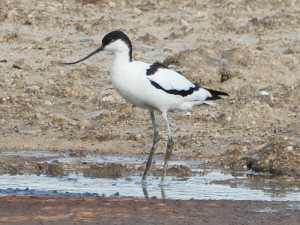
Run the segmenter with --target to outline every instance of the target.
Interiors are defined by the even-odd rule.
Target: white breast
[[[147,67],[147,63],[140,62],[134,61],[130,63],[119,63],[121,61],[116,60],[118,63],[113,63],[111,70],[111,77],[114,88],[118,91],[121,96],[131,103],[139,107],[148,108],[146,101],[147,101],[145,94],[145,89],[149,88],[146,84],[150,82],[147,81],[144,75],[145,68]]]

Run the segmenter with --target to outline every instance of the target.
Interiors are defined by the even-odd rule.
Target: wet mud
[[[52,197],[13,196],[15,197],[0,197],[0,223],[7,224],[63,224],[186,224],[251,224],[287,224],[294,225],[299,224],[299,203],[283,202],[240,201],[197,201],[193,200],[185,201],[160,200],[156,199],[112,198],[62,197],[56,198]]]

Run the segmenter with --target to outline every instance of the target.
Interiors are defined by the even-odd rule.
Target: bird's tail
[[[204,88],[204,89],[210,92],[211,96],[207,97],[205,100],[205,101],[212,100],[222,99],[221,95],[222,96],[228,96],[228,93],[224,92],[211,89],[202,87]]]

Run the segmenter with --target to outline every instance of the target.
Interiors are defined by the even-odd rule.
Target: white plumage
[[[179,73],[169,69],[163,68],[161,68],[154,74],[147,77],[150,80],[155,82],[160,85],[160,86],[166,90],[176,89],[177,90],[188,90],[195,87],[195,85]]]
[[[151,64],[138,61],[132,61],[132,46],[128,37],[122,31],[114,31],[109,33],[103,38],[101,47],[82,59],[68,64],[74,64],[80,62],[101,51],[106,51],[113,52],[114,56],[111,68],[111,78],[113,86],[119,93],[123,97],[132,104],[149,110],[152,122],[154,133],[153,143],[142,180],[145,181],[159,140],[157,128],[153,111],[156,110],[161,112],[166,124],[168,137],[167,152],[165,157],[164,170],[161,182],[163,185],[167,170],[168,164],[173,148],[173,141],[167,117],[167,112],[171,110],[183,110],[192,109],[193,106],[205,103],[210,105],[214,105],[210,100],[221,99],[220,95],[228,95],[227,93],[206,88],[200,86],[191,82],[182,75],[170,69],[166,66],[160,63],[155,63]]]

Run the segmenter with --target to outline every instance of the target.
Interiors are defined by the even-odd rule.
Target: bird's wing
[[[189,95],[194,94],[194,100],[201,101],[220,99],[222,98],[221,95],[228,95],[227,93],[206,88],[192,82],[187,79],[181,74],[170,69],[166,66],[160,63],[153,63],[155,64],[148,65],[146,71],[147,78],[155,88],[163,90],[169,94],[178,95],[185,97]]]
[[[155,63],[150,65],[148,69],[146,70],[147,78],[147,79],[151,81],[152,85],[156,87],[160,86],[162,90],[169,91],[173,90],[176,91],[188,91],[191,89],[195,89],[196,85],[191,82],[182,75],[170,69],[162,64],[158,63]]]

